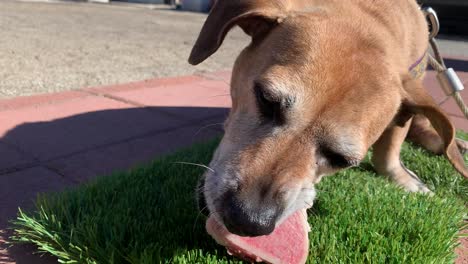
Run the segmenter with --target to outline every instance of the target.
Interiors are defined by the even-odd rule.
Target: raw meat
[[[243,237],[231,233],[211,215],[206,223],[206,231],[220,244],[227,247],[228,253],[236,256],[251,262],[264,262],[276,264],[296,264],[305,263],[307,258],[309,245],[308,234],[310,227],[308,224],[305,210],[299,210],[287,219],[273,231],[270,235],[254,237]]]

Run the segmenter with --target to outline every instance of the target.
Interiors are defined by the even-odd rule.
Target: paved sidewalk
[[[9,233],[7,229],[9,219],[14,219],[18,205],[29,209],[38,192],[57,191],[66,187],[76,185],[96,176],[105,175],[117,170],[124,170],[153,159],[159,155],[169,153],[182,147],[222,134],[221,122],[225,119],[230,106],[229,87],[230,72],[217,72],[216,74],[151,80],[115,86],[81,89],[80,90],[0,101],[0,215],[0,263],[57,263],[50,257],[41,258],[31,255],[32,247],[15,247],[8,249],[4,242]]]
[[[108,174],[116,170],[124,170],[153,159],[159,155],[169,153],[177,149],[222,133],[220,122],[226,117],[230,105],[229,86],[230,71],[193,76],[152,80],[113,86],[81,89],[67,92],[29,97],[23,97],[0,101],[0,219],[0,263],[56,263],[54,258],[45,256],[41,258],[32,254],[33,248],[29,246],[7,248],[4,242],[10,233],[7,229],[8,221],[16,216],[17,207],[30,208],[37,193],[55,191],[84,182],[96,176]],[[450,115],[458,128],[468,131],[468,122],[461,115],[452,102],[447,102],[442,105]],[[431,94],[439,101],[444,98],[435,83],[434,74],[430,73],[426,81]],[[462,79],[468,80],[468,66],[462,69]],[[449,64],[463,62],[453,59]],[[468,102],[468,93],[464,92],[463,96]]]
[[[203,24],[207,17],[205,13],[188,12],[173,10],[167,5],[132,4],[114,1],[109,4],[85,3],[78,1],[61,1],[53,0],[54,3],[30,2],[30,0],[0,0],[0,28],[1,32],[0,67],[0,98],[12,97],[72,90],[92,86],[98,86],[173,76],[193,75],[202,72],[212,72],[231,68],[239,52],[250,43],[250,39],[238,26],[231,30],[219,50],[210,59],[194,67],[186,62]],[[437,37],[443,56],[468,56],[468,39],[461,36],[441,36]],[[442,20],[442,27],[446,26]]]

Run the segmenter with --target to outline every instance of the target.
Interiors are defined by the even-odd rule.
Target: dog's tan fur
[[[423,88],[421,79],[412,80],[408,73],[409,67],[425,53],[428,47],[428,31],[426,22],[415,0],[348,0],[218,0],[205,23],[189,59],[190,63],[199,64],[218,49],[230,28],[237,25],[252,37],[252,42],[239,56],[234,66],[231,84],[232,108],[225,125],[225,135],[210,164],[217,173],[208,172],[206,176],[205,196],[211,211],[218,212],[224,210],[218,202],[227,188],[234,189],[240,200],[260,203],[265,199],[277,199],[285,208],[283,218],[293,211],[310,203],[315,193],[302,192],[312,188],[322,176],[335,172],[321,151],[321,146],[327,146],[355,165],[364,157],[370,147],[374,148],[373,162],[378,172],[393,179],[396,183],[410,191],[429,192],[422,182],[399,161],[400,149],[410,127],[414,114],[418,116],[413,128],[423,130],[428,133],[413,134],[413,139],[426,146],[436,137],[439,143],[433,144],[433,151],[444,153],[457,170],[467,178],[468,173],[454,139],[454,129],[447,117],[437,106]],[[284,124],[280,125],[262,121],[253,87],[258,84],[276,100],[291,98],[291,106],[286,110]],[[425,123],[427,117],[436,130]]]

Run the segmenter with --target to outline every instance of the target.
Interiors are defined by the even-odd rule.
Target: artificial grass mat
[[[17,220],[13,222],[16,235],[12,238],[18,243],[36,243],[40,252],[49,252],[65,263],[235,263],[239,261],[230,256],[207,235],[204,228],[205,217],[198,214],[195,198],[195,185],[204,169],[175,163],[181,161],[207,164],[218,141],[197,145],[189,149],[161,158],[146,166],[100,178],[74,189],[38,197],[35,213],[19,211]],[[459,230],[467,228],[462,219],[467,216],[468,182],[455,172],[444,158],[431,155],[422,149],[405,144],[401,159],[435,192],[434,196],[407,193],[373,172],[368,159],[359,166],[326,178],[317,186],[318,196],[313,207],[308,213],[308,219],[311,226],[309,263],[451,263],[455,258],[454,249],[458,243]]]

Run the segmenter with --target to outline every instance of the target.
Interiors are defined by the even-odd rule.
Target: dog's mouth
[[[311,197],[306,197],[304,193],[302,199],[301,196],[296,204],[288,207],[289,208],[277,207],[278,203],[274,201],[253,207],[254,203],[247,204],[243,201],[239,200],[235,192],[226,192],[218,202],[219,209],[215,211],[217,220],[225,226],[229,232],[241,236],[255,237],[256,236],[267,235],[274,231],[276,226],[284,221],[295,212],[300,209],[304,209],[308,204],[312,204],[315,193],[313,191]],[[209,217],[214,213],[208,206],[209,196],[207,200],[205,190],[206,179],[204,175],[198,182],[196,192],[196,200],[199,213]]]
[[[198,208],[199,212],[206,216],[209,216],[210,214],[209,208],[208,208],[206,200],[204,193],[205,179],[205,177],[201,177],[199,181],[197,187],[197,192],[196,196]]]

